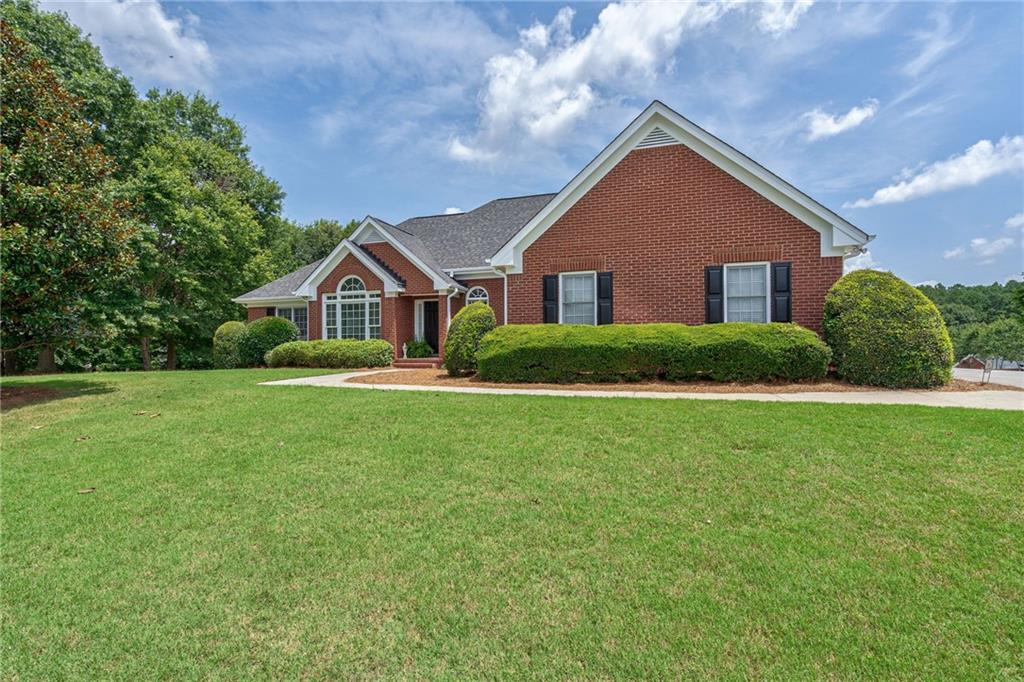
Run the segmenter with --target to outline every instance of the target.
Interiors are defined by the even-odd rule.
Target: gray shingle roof
[[[411,218],[396,225],[397,229],[417,237],[434,257],[442,269],[487,266],[485,259],[489,258],[555,196],[554,193],[528,196],[496,199],[468,212],[450,215],[440,215]]]
[[[553,198],[555,194],[536,195],[496,199],[468,212],[410,218],[396,225],[374,218],[392,238],[399,242],[430,268],[436,271],[451,284],[458,283],[441,271],[450,269],[487,266],[486,261]],[[321,261],[317,261],[239,297],[239,301],[267,298],[287,298],[313,271]]]
[[[234,300],[278,298],[288,298],[293,297],[293,292],[313,271],[322,261],[322,259],[306,265],[299,269],[247,293]]]

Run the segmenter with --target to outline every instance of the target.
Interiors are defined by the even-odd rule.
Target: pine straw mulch
[[[542,383],[500,383],[488,382],[474,376],[466,377],[450,377],[443,370],[431,369],[403,369],[350,378],[347,383],[490,388],[549,389],[557,390],[608,391],[688,392],[701,393],[787,393],[810,392],[857,392],[887,390],[875,387],[854,385],[831,377],[817,382],[742,383],[705,381],[681,382],[650,381],[646,382],[552,384]],[[911,389],[916,390],[941,391],[1023,390],[1008,386],[976,383],[957,379],[953,379],[948,385],[934,389]]]

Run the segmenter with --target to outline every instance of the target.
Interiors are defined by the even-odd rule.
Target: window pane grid
[[[489,298],[487,290],[482,287],[473,287],[467,292],[466,299],[466,303],[468,304],[479,301],[487,304]]]
[[[595,289],[596,275],[592,273],[573,275],[563,275],[561,279],[562,311],[562,322],[568,324],[596,324],[596,310]]]
[[[726,267],[726,305],[727,311],[726,322],[767,322],[767,268],[761,264],[752,266]]]
[[[366,305],[362,302],[355,303],[343,302],[339,304],[341,309],[340,320],[340,338],[345,339],[355,339],[360,340],[365,339],[366,331]]]

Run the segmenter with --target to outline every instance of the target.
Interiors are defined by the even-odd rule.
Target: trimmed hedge
[[[293,341],[277,346],[267,354],[267,364],[272,367],[358,368],[387,366],[391,364],[393,357],[393,348],[387,341],[376,339],[362,341],[356,340],[334,340]]]
[[[823,326],[826,340],[833,350],[836,369],[839,376],[853,383],[899,388],[919,388],[939,386],[949,382],[954,359],[951,341],[943,319],[935,304],[916,288],[889,273],[869,270],[859,270],[846,275],[831,288],[825,299]]]
[[[228,321],[219,326],[215,332],[213,339],[213,364],[214,368],[229,369],[239,367],[240,363],[238,344],[241,338],[245,333],[246,327],[244,323],[239,321]]]
[[[298,329],[293,323],[286,319],[274,316],[269,316],[255,320],[247,325],[245,332],[238,340],[238,351],[240,363],[245,366],[257,366],[264,365],[266,361],[266,354],[274,348],[284,343],[296,340],[298,336]]]
[[[543,382],[554,383],[635,381],[657,379],[672,381],[700,380],[734,381],[810,380],[824,378],[832,353],[813,331],[791,324],[723,323],[698,326],[674,324],[604,325],[509,325],[496,328],[483,338],[477,357],[479,376],[485,380],[499,382]]]
[[[477,369],[476,355],[482,338],[496,326],[496,320],[493,310],[484,302],[475,302],[461,309],[452,319],[445,342],[445,366],[450,376],[461,376]]]

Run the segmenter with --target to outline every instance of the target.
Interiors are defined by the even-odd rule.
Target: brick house
[[[325,258],[233,300],[247,307],[249,320],[274,314],[293,320],[306,338],[382,338],[391,342],[400,357],[407,342],[423,338],[442,356],[448,321],[466,302],[485,301],[493,308],[499,323],[579,323],[590,324],[664,322],[696,324],[730,321],[790,321],[820,331],[824,294],[843,273],[843,259],[861,252],[871,236],[656,100],[558,193],[498,199],[462,214],[415,217],[394,225],[370,215]]]

